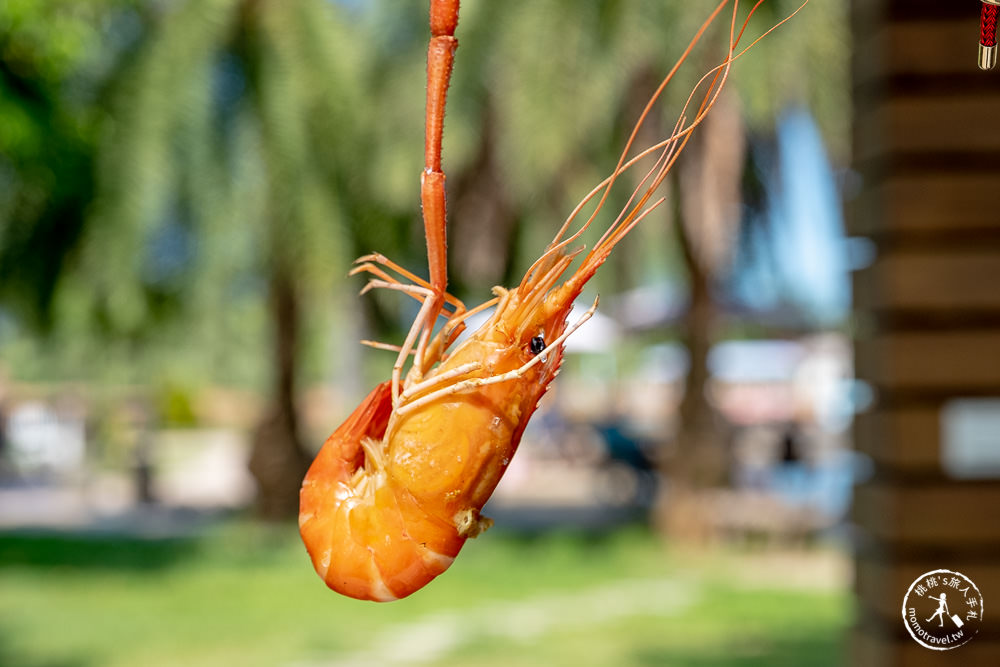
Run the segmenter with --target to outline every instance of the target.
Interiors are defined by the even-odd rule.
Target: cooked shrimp
[[[301,493],[299,528],[315,568],[330,588],[354,598],[385,601],[406,597],[446,570],[469,537],[475,537],[493,523],[479,514],[512,459],[531,414],[558,373],[566,339],[595,312],[597,302],[571,324],[568,318],[576,298],[619,241],[663,199],[649,202],[695,129],[712,107],[738,54],[735,50],[743,29],[737,30],[738,0],[733,4],[728,55],[692,92],[670,137],[628,159],[637,130],[677,67],[670,72],[646,107],[612,175],[590,193],[565,222],[549,246],[514,289],[494,288],[494,298],[471,310],[444,291],[444,176],[440,168],[441,119],[454,48],[458,1],[431,0],[432,40],[428,58],[428,138],[422,191],[431,280],[426,282],[380,255],[363,256],[352,273],[365,272],[373,276],[366,287],[394,289],[422,301],[420,312],[402,346],[372,345],[397,351],[392,379],[377,386],[346,421],[326,441],[305,478]],[[618,176],[647,155],[656,159],[623,211],[589,253],[568,249],[595,217]],[[470,315],[496,306],[487,322],[457,347],[454,342]],[[582,207],[603,191],[593,214],[570,237],[565,235]],[[718,5],[681,57],[682,62],[707,27],[729,3],[725,0]],[[687,110],[704,82],[708,84],[691,122],[686,122]],[[436,335],[432,330],[440,314],[448,319]],[[412,355],[412,363],[404,378],[402,370]],[[579,255],[583,255],[577,268],[570,270]]]

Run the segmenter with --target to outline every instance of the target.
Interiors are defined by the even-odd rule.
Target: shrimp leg
[[[430,326],[425,326],[420,343],[421,348],[426,346],[432,326],[443,304],[447,281],[445,176],[441,166],[442,139],[447,90],[450,83],[455,51],[458,43],[454,35],[458,20],[459,0],[430,0],[430,19],[431,37],[427,59],[427,87],[425,137],[425,164],[421,179],[421,198],[431,287],[433,294],[428,311]]]
[[[481,378],[473,378],[460,381],[427,394],[395,410],[396,414],[402,416],[422,406],[447,396],[460,392],[488,385],[511,381],[522,377],[527,370],[545,360],[544,351],[516,369],[498,375]],[[595,298],[593,305],[575,322],[553,341],[548,346],[556,349],[563,344],[568,337],[593,316],[598,306],[599,299]],[[455,368],[451,377],[475,370],[471,363]],[[457,372],[460,368],[462,373]]]
[[[458,20],[459,0],[430,0],[430,20],[431,36],[427,59],[427,86],[425,136],[425,163],[421,178],[421,199],[430,278],[428,287],[413,286],[407,293],[422,295],[424,301],[400,349],[393,372],[392,393],[393,405],[397,403],[400,391],[401,367],[416,345],[413,365],[418,377],[423,373],[423,362],[435,323],[447,299],[447,265],[445,176],[442,170],[441,159],[445,104],[453,67],[454,55],[458,42],[454,35]],[[381,256],[367,256],[361,260],[388,264]],[[371,271],[363,263],[358,269]]]
[[[355,260],[355,266],[347,275],[355,275],[363,271],[375,273],[373,265],[383,266],[399,274],[413,283],[425,288],[432,289],[431,283],[421,278],[379,253],[371,253]],[[467,308],[461,300],[446,291],[444,297],[445,301],[454,307],[456,313],[464,312]]]
[[[434,304],[434,294],[432,290],[413,285],[406,285],[387,282],[372,278],[361,291],[364,293],[373,288],[382,288],[399,291],[422,299],[422,303],[414,324],[399,350],[396,362],[393,364],[391,387],[392,402],[394,406],[398,404],[402,373],[402,369],[406,360],[413,350],[415,341],[424,323],[430,319],[430,312]],[[417,346],[415,360],[411,372],[415,371],[420,376],[420,370],[423,366],[423,353],[426,346]],[[423,330],[429,331],[430,326]]]

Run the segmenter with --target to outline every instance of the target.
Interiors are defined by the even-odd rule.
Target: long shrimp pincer
[[[740,27],[737,21],[739,0],[733,1],[727,53],[722,62],[707,73],[691,93],[670,136],[629,158],[638,129],[668,82],[713,20],[731,3],[724,0],[713,11],[647,104],[612,174],[585,197],[515,288],[494,287],[494,297],[472,310],[446,291],[445,191],[440,153],[445,101],[456,45],[459,0],[431,0],[425,159],[421,188],[430,280],[424,280],[377,253],[360,258],[352,272],[371,276],[365,289],[382,288],[401,292],[421,302],[419,313],[401,346],[368,343],[397,353],[391,380],[379,384],[324,444],[304,479],[300,497],[300,532],[318,574],[330,588],[353,598],[381,601],[400,599],[418,590],[448,568],[464,544],[493,524],[480,513],[512,459],[531,415],[561,367],[565,340],[595,312],[598,301],[571,323],[569,313],[585,285],[628,232],[664,200],[652,198],[695,130],[711,109],[727,79],[732,62],[748,50],[735,51],[757,2]],[[654,161],[624,209],[590,251],[570,248],[596,217],[618,177],[646,157]],[[460,345],[455,342],[470,315],[495,307],[487,321]],[[600,194],[594,212],[573,234],[566,236],[580,210]],[[447,318],[435,334],[438,317]]]

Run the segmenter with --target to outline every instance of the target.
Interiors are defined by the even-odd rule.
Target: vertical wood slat
[[[1000,396],[1000,329],[974,330],[954,328],[943,330],[904,330],[878,333],[871,337],[857,340],[855,346],[857,370],[880,389],[880,396],[890,402],[894,391],[931,395],[952,394],[958,396],[965,394],[980,395],[992,393]]]
[[[893,174],[891,179],[883,182],[867,184],[863,192],[848,205],[848,231],[852,234],[863,235],[905,233],[943,234],[952,233],[967,233],[989,235],[1000,233],[1000,208],[998,202],[1000,162],[996,171],[981,172],[973,171]]]
[[[858,283],[856,307],[873,311],[916,310],[933,311],[937,313],[982,311],[987,312],[1000,312],[1000,286],[993,281],[1000,272],[1000,247],[994,248],[970,243],[971,247],[937,250],[927,247],[903,250],[883,250],[882,258],[871,267],[856,274],[855,279]]]
[[[962,161],[983,154],[990,156],[1000,153],[1000,134],[986,130],[991,120],[1000,117],[1000,87],[985,93],[981,91],[961,92],[946,96],[928,95],[917,92],[893,95],[883,101],[870,103],[864,115],[855,117],[855,160],[861,164],[890,155],[930,154],[942,169],[962,168]]]
[[[906,591],[910,584],[923,573],[940,568],[942,559],[948,561],[950,569],[964,574],[975,572],[975,582],[982,592],[1000,590],[1000,561],[990,558],[986,552],[981,552],[972,557],[954,553],[948,554],[921,555],[901,558],[890,561],[882,558],[866,555],[857,558],[855,573],[857,589],[872,603],[869,607],[873,613],[872,620],[891,629],[886,634],[909,640],[901,623],[895,628],[896,621],[901,620],[902,598],[898,591]],[[996,641],[1000,641],[1000,614],[988,613],[985,617],[982,631],[988,641],[991,634]],[[990,605],[989,598],[984,603]]]
[[[871,458],[876,465],[898,472],[901,476],[924,479],[940,477],[942,473],[940,466],[942,457],[940,438],[941,426],[939,405],[896,408],[881,408],[869,411],[856,417],[853,430],[857,450]]]
[[[918,483],[871,482],[856,488],[853,512],[868,534],[881,543],[918,550],[944,545],[959,552],[978,553],[989,551],[993,553],[1000,551],[1000,533],[996,528],[1000,503],[1000,480],[983,482]],[[898,593],[901,602],[905,588]]]
[[[964,12],[953,19],[927,19],[905,22],[882,22],[872,33],[859,35],[853,51],[853,80],[856,87],[866,86],[881,79],[904,76],[976,75],[969,68],[970,61],[975,64],[978,31],[978,15]]]

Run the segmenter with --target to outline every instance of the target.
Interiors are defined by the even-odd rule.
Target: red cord
[[[990,47],[995,46],[997,42],[998,11],[1000,7],[985,2],[982,4],[981,21],[981,35],[980,42],[983,46]]]

